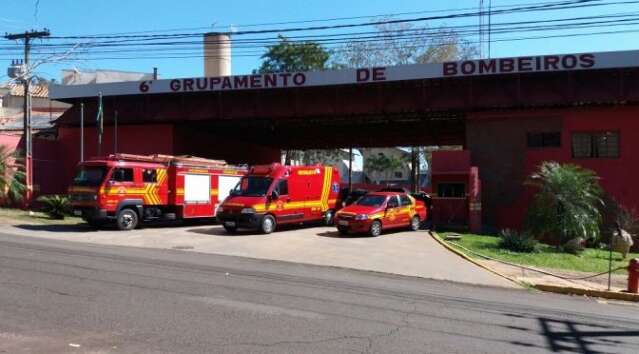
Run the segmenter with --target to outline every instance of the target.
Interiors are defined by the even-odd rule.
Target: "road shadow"
[[[371,236],[364,233],[351,233],[343,235],[341,234],[337,231],[324,231],[322,232],[316,233],[316,236],[331,238],[370,238]]]
[[[554,352],[561,353],[585,353],[589,354],[608,353],[611,346],[615,348],[620,349],[619,347],[636,347],[639,343],[639,329],[629,330],[624,330],[618,327],[607,326],[595,324],[581,323],[569,320],[560,320],[540,317],[538,319],[541,330],[541,334],[546,338],[549,349]],[[606,351],[600,351],[593,348],[594,346],[606,347]],[[635,340],[631,343],[623,340],[620,338],[631,338]]]
[[[232,237],[241,236],[275,236],[283,232],[300,230],[300,231],[315,227],[321,226],[321,224],[313,223],[293,223],[295,224],[278,225],[276,229],[273,233],[266,235],[257,230],[245,229],[239,229],[232,233],[228,232],[219,224],[209,228],[196,228],[185,230],[188,232],[207,235],[216,236]]]
[[[218,227],[202,228],[188,229],[187,232],[211,236],[232,237],[257,236],[268,236],[260,234],[258,231],[252,230],[238,230],[232,233],[227,231],[221,226],[216,226]]]
[[[31,231],[45,231],[49,232],[72,233],[85,233],[87,232],[98,231],[85,223],[81,223],[79,224],[44,224],[40,225],[30,224],[24,224],[14,225],[14,227],[24,230]]]

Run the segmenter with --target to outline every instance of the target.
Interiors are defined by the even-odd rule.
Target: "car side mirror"
[[[273,200],[277,200],[279,197],[279,195],[277,191],[272,191],[270,197]]]
[[[231,189],[229,192],[230,197],[231,196],[234,196],[238,194],[236,190],[235,189]]]

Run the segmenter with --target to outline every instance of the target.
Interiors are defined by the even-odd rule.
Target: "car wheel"
[[[333,225],[334,221],[334,212],[331,210],[327,210],[324,216],[324,223],[326,226],[330,226]]]
[[[135,229],[138,225],[139,218],[137,214],[134,210],[126,208],[120,211],[118,214],[116,222],[119,230],[131,230]]]
[[[381,235],[382,229],[382,225],[380,221],[376,220],[374,221],[373,221],[370,227],[370,235],[374,237]]]
[[[340,226],[337,228],[340,235],[347,235],[348,233],[348,228],[346,227]]]
[[[418,216],[413,216],[412,220],[411,218],[410,229],[412,231],[418,231],[420,227],[421,222]]]
[[[276,227],[276,223],[274,217],[270,215],[265,215],[262,219],[260,227],[260,231],[264,234],[268,234],[272,233],[275,229]]]

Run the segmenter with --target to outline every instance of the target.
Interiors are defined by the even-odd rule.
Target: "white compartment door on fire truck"
[[[211,200],[211,175],[207,174],[184,174],[184,218],[201,217],[213,217],[213,206]]]
[[[233,188],[240,182],[241,176],[228,176],[220,175],[218,181],[218,197],[216,206],[215,211],[217,214],[217,208],[228,196]]]

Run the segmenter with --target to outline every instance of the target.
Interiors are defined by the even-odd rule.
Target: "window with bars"
[[[619,157],[619,133],[614,131],[606,131],[604,132],[581,132],[572,134],[572,154],[573,158],[615,158]]]

